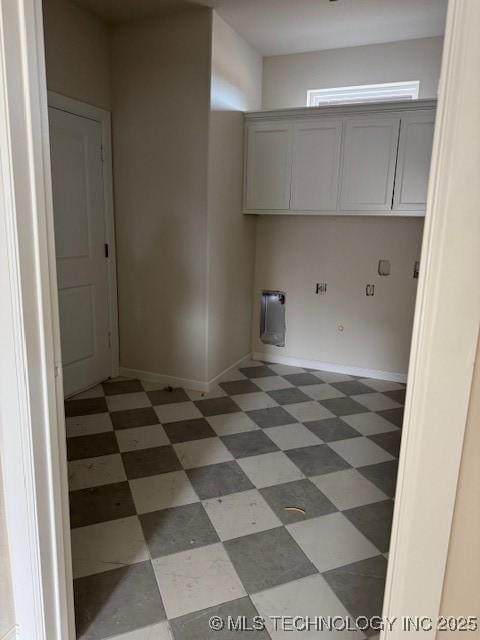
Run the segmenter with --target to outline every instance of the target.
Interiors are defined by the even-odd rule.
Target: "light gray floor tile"
[[[365,394],[354,396],[352,396],[353,399],[366,407],[371,411],[377,411],[390,409],[397,408],[402,405],[385,395],[381,393],[365,393]]]
[[[70,491],[118,482],[126,480],[125,472],[120,453],[110,455],[87,458],[72,461],[68,463],[68,478]]]
[[[299,424],[286,425],[268,428],[263,431],[280,449],[285,450],[300,447],[314,446],[322,443],[322,440],[303,425],[298,423]]]
[[[283,523],[288,524],[305,520],[310,518],[328,514],[336,511],[336,508],[324,494],[307,479],[286,483],[264,488],[260,491],[262,495]]]
[[[203,505],[221,540],[226,540],[273,528],[281,525],[280,521],[259,492],[255,489],[203,501]]]
[[[295,418],[297,422],[304,422],[334,417],[333,414],[329,409],[317,402],[312,401],[295,404],[291,404],[287,405],[287,411]]]
[[[380,447],[366,437],[360,437],[330,443],[329,446],[335,451],[351,465],[355,467],[364,466],[392,460],[393,458],[386,450]]]
[[[356,414],[345,416],[341,419],[361,434],[365,436],[397,430],[398,428],[393,424],[384,418],[373,412],[368,412],[364,413]]]
[[[368,540],[360,532],[342,513],[338,512],[286,526],[288,530],[308,557],[317,568],[321,572],[353,562],[378,555],[378,549]]]
[[[159,423],[155,425],[119,430],[115,432],[120,451],[124,452],[128,451],[162,446],[170,443],[164,429]]]
[[[332,473],[309,478],[331,501],[340,510],[344,510],[378,501],[385,500],[387,497],[382,491],[363,476],[355,469],[349,469]]]
[[[296,480],[304,478],[304,476],[297,466],[291,462],[283,452],[276,452],[239,459],[238,463],[246,475],[255,486],[259,488]]]
[[[124,565],[128,565],[148,560],[150,556],[145,541],[139,520],[136,516],[109,521],[75,529],[71,531],[73,571],[74,578],[81,577],[114,569]]]
[[[317,377],[317,383],[299,387],[299,389],[312,399],[319,401],[327,399],[340,397],[344,397],[343,393],[332,386],[326,383],[319,383]]]
[[[192,612],[197,612],[210,607],[243,597],[247,594],[222,544],[218,543],[158,558],[152,561],[153,566],[162,597],[163,602],[169,619],[176,618]]]
[[[163,404],[154,407],[157,416],[161,423],[168,423],[178,421],[188,420],[202,417],[202,414],[195,404],[191,401],[187,402],[181,402],[167,405]]]
[[[98,413],[96,414],[68,417],[66,419],[66,434],[68,438],[93,434],[100,433],[113,430],[113,426],[109,413]]]
[[[256,393],[243,394],[235,396],[235,401],[242,411],[252,411],[264,409],[271,407],[276,407],[277,403],[267,393],[260,391]]]
[[[185,472],[183,470],[131,480],[130,486],[137,511],[139,514],[193,503],[199,500]]]
[[[174,448],[181,463],[184,469],[187,469],[209,465],[228,461],[233,459],[232,455],[220,438],[216,437],[208,438],[175,444]]]
[[[217,434],[217,435],[222,436],[237,433],[255,430],[259,428],[250,417],[249,417],[243,412],[238,412],[236,413],[225,414],[218,416],[212,416],[207,418],[207,420]]]
[[[143,391],[139,392],[133,393],[128,393],[121,395],[111,395],[106,397],[107,404],[110,411],[118,411],[146,407],[150,407],[151,403],[147,394]]]

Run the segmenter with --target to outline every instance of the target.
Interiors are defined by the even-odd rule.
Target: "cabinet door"
[[[290,123],[274,122],[270,123],[257,123],[248,125],[247,132],[246,177],[246,203],[245,208],[249,210],[288,210],[290,205],[291,167],[291,137],[292,127]]]
[[[299,211],[304,210],[335,211],[337,207],[339,180],[342,127],[342,121],[324,119],[295,124],[294,129],[292,178],[292,187],[290,209]]]
[[[392,206],[392,200],[399,127],[399,118],[376,115],[359,119],[346,120],[343,153],[343,161],[340,203],[340,209],[349,211],[362,210],[390,210]]]
[[[394,196],[394,210],[402,211],[407,210],[424,210],[426,206],[429,174],[432,148],[435,117],[434,111],[407,114],[402,116],[400,128],[400,138]]]

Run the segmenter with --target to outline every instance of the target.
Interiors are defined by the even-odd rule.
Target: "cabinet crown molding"
[[[266,120],[270,121],[279,119],[283,120],[291,118],[317,118],[320,116],[345,116],[366,115],[396,113],[404,113],[407,111],[413,111],[431,109],[436,109],[437,103],[437,99],[417,99],[417,100],[371,103],[363,103],[347,105],[329,105],[314,107],[304,107],[265,111],[249,112],[244,114],[246,122]]]

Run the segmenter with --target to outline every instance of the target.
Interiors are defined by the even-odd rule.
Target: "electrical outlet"
[[[366,287],[366,296],[374,296],[375,289],[375,285],[373,284],[367,284]]]
[[[380,259],[378,265],[378,274],[381,276],[389,276],[391,272],[391,264],[389,260],[384,259]]]
[[[419,261],[416,261],[414,265],[414,269],[413,276],[414,279],[418,279],[419,275],[420,263]]]
[[[327,291],[327,283],[317,283],[316,286],[315,293],[318,295],[325,295]]]

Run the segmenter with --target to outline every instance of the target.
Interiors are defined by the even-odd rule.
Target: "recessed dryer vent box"
[[[260,327],[260,338],[263,343],[283,347],[285,346],[285,335],[286,331],[285,316],[286,296],[285,292],[279,291],[263,291],[261,302]]]

